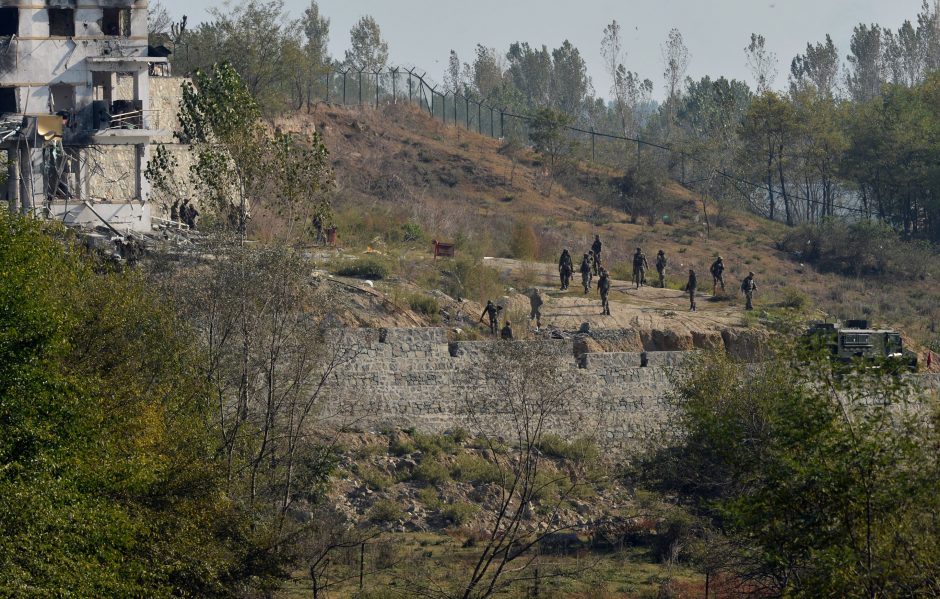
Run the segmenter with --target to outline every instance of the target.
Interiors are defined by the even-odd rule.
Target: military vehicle
[[[901,335],[898,331],[870,328],[867,320],[848,320],[841,326],[831,323],[817,323],[812,325],[804,335],[804,340],[819,348],[825,348],[833,360],[846,365],[856,361],[868,362],[874,367],[882,367],[894,371],[917,371],[917,353],[904,349]]]

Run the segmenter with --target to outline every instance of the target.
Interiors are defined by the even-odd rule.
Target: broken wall
[[[83,172],[85,198],[100,201],[121,202],[140,201],[139,180],[140,172],[137,145],[98,145],[80,149]]]

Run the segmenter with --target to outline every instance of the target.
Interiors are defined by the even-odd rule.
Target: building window
[[[105,35],[110,36],[129,37],[131,33],[130,20],[130,8],[103,8],[102,31]]]
[[[0,114],[17,113],[17,107],[16,88],[12,87],[0,87]]]
[[[63,84],[50,85],[51,105],[52,113],[57,113],[63,111],[70,111],[74,109],[75,105],[75,87],[71,85]]]
[[[49,8],[48,10],[49,24],[49,35],[57,37],[73,37],[75,33],[75,28],[74,9]]]
[[[0,37],[7,36],[12,36],[18,34],[18,20],[19,16],[17,7],[2,7],[0,10]]]

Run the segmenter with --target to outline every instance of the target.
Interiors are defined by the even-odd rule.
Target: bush
[[[478,506],[474,504],[460,502],[445,506],[441,513],[445,520],[450,523],[457,526],[461,526],[469,522],[480,510]]]
[[[446,466],[435,460],[431,459],[424,459],[413,472],[412,479],[413,480],[433,485],[440,485],[450,479],[450,474]]]
[[[361,466],[358,473],[360,478],[366,486],[374,491],[384,491],[390,488],[395,482],[387,475],[375,468],[370,466]]]
[[[379,499],[373,505],[369,512],[369,517],[370,521],[380,523],[388,523],[397,521],[403,519],[404,513],[400,505],[395,501],[387,499]]]
[[[438,510],[441,505],[441,500],[439,492],[435,489],[431,487],[427,487],[419,490],[417,494],[417,498],[423,505],[429,509]]]
[[[463,482],[472,483],[477,485],[493,483],[498,484],[502,482],[503,478],[502,473],[498,466],[479,456],[467,453],[459,455],[455,460],[451,473],[455,479]]]
[[[380,280],[388,277],[389,273],[389,269],[386,264],[372,257],[368,257],[344,265],[338,268],[335,274],[342,276],[376,280]]]
[[[552,434],[545,434],[538,445],[538,449],[547,455],[559,458],[580,462],[589,461],[595,459],[599,456],[599,450],[596,444],[592,440],[583,438],[577,438],[569,442],[560,436]]]
[[[424,239],[424,233],[422,227],[417,222],[407,222],[402,225],[402,233],[404,241],[420,241]]]
[[[491,299],[502,295],[504,291],[503,287],[500,283],[498,271],[479,262],[471,257],[463,256],[449,262],[446,270],[442,271],[442,290],[448,295],[454,298],[467,298],[479,300],[484,304],[486,299]],[[472,319],[475,315],[469,315]]]
[[[416,451],[416,446],[410,439],[394,437],[389,441],[389,452],[396,456],[401,456],[408,455]]]
[[[414,436],[414,441],[418,449],[429,455],[438,455],[443,452],[452,453],[456,450],[456,445],[453,438],[445,435],[436,435],[417,433]]]
[[[783,290],[783,296],[779,306],[786,308],[799,309],[804,308],[809,302],[808,296],[798,289],[792,287],[788,287]]]
[[[513,227],[510,240],[510,251],[513,258],[520,259],[531,260],[537,258],[539,251],[539,241],[533,226],[529,223],[521,222],[516,222]]]
[[[427,316],[434,320],[440,320],[440,306],[437,299],[428,295],[417,293],[411,295],[408,300],[410,308],[414,311]]]

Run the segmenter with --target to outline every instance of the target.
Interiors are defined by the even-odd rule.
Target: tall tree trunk
[[[783,147],[781,144],[777,157],[777,162],[779,175],[779,179],[781,184],[781,193],[783,200],[785,209],[786,223],[789,226],[793,226],[793,222],[788,194],[787,193],[782,160],[783,152]]]
[[[775,201],[773,189],[773,168],[774,153],[772,147],[768,153],[767,172],[767,184],[769,208],[769,216],[770,220],[774,220],[775,216]]]

